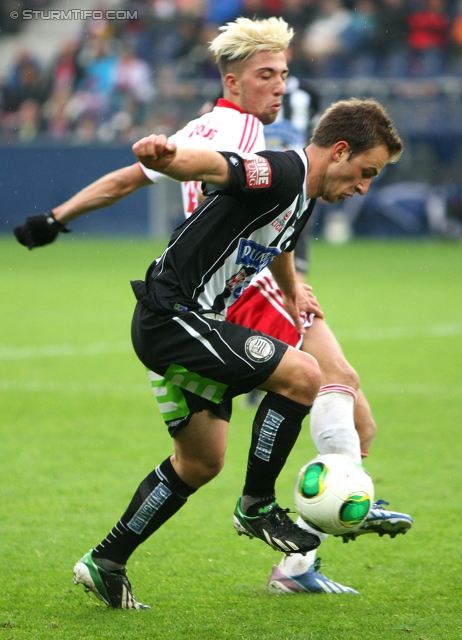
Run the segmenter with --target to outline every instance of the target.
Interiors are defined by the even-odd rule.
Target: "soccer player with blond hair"
[[[279,463],[269,456],[270,473],[261,473],[261,458],[257,456],[258,438],[252,440],[245,488],[235,512],[235,525],[239,532],[258,537],[285,552],[300,551],[312,553],[318,544],[317,534],[308,531],[302,523],[294,524],[274,500],[274,484],[292,446],[310,403],[314,401],[311,427],[315,443],[321,452],[332,449],[360,459],[360,442],[366,449],[372,438],[375,428],[367,403],[363,404],[355,427],[356,409],[355,396],[360,393],[358,376],[347,362],[326,323],[318,303],[307,285],[296,282],[291,253],[292,241],[278,254],[279,248],[255,252],[250,238],[246,250],[246,262],[226,283],[226,296],[238,304],[249,289],[249,276],[259,272],[268,260],[277,254],[271,266],[280,300],[272,331],[284,324],[293,338],[275,342],[270,329],[268,341],[258,347],[264,359],[274,349],[280,354],[280,343],[291,344],[294,336],[306,352],[299,361],[304,372],[299,381],[277,379],[277,385],[270,384],[267,395],[257,412],[253,429],[257,434],[269,428],[263,424],[269,415],[282,415],[292,406],[285,423],[293,429],[291,439],[278,432],[273,442]],[[162,463],[142,482],[127,511],[108,536],[76,565],[76,578],[111,607],[139,609],[125,574],[126,561],[136,548],[185,502],[187,496],[218,473],[225,444],[224,426],[229,421],[230,409],[224,403],[188,397],[194,409],[181,416],[164,416],[175,442],[175,454]],[[219,150],[237,154],[236,160],[264,150],[263,125],[273,122],[280,110],[288,70],[285,53],[293,34],[284,21],[276,18],[258,21],[241,18],[223,27],[211,45],[222,74],[224,96],[211,112],[191,122],[168,140],[177,149]],[[101,178],[49,213],[29,218],[16,232],[18,240],[30,248],[51,242],[68,222],[82,214],[112,203],[139,187],[156,182],[159,176],[156,164],[139,162]],[[283,592],[305,591],[345,592],[353,590],[327,579],[315,569],[313,557],[295,553],[277,569],[283,577],[271,580],[274,591],[279,583]],[[380,534],[404,532],[413,522],[407,515],[378,509],[380,513],[357,534],[375,531]],[[194,474],[190,469],[190,426],[197,423],[208,432],[209,422],[203,427],[204,413],[216,427],[215,445],[204,459],[208,447],[195,447]],[[204,176],[187,174],[182,179],[183,200],[186,218],[190,216],[202,198],[200,184]],[[357,184],[341,197],[363,192],[373,175],[363,175]],[[293,212],[287,210],[282,217],[273,219],[272,230],[284,229]],[[165,375],[152,372],[149,377],[156,391]],[[336,153],[344,169],[348,150],[344,147]],[[319,381],[317,366],[309,356],[310,348],[320,364]],[[181,319],[184,304],[179,300],[177,310]],[[315,392],[318,383],[324,387],[321,396]],[[300,350],[288,348],[292,358]],[[330,411],[328,422],[323,418],[326,408]],[[295,404],[278,399],[274,395],[292,400]],[[302,391],[298,386],[303,378],[306,384]],[[377,172],[385,158],[374,168]],[[258,351],[248,352],[255,358]],[[267,362],[273,363],[274,352]]]

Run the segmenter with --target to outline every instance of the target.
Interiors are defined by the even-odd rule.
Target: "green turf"
[[[129,329],[134,300],[128,280],[143,277],[149,262],[162,248],[145,241],[87,241],[62,238],[52,247],[28,252],[12,240],[0,239],[0,396],[1,400],[0,531],[0,640],[55,638],[61,640],[253,639],[264,640],[393,640],[407,637],[422,640],[460,639],[462,619],[460,496],[461,485],[462,244],[432,242],[358,242],[338,247],[314,242],[312,280],[328,320],[360,375],[379,428],[367,466],[376,484],[376,496],[390,499],[394,508],[412,513],[416,523],[408,535],[392,540],[370,535],[348,544],[330,538],[322,547],[323,573],[360,591],[360,595],[272,596],[266,592],[266,580],[279,555],[259,541],[236,536],[230,518],[242,486],[252,413],[237,400],[230,430],[227,462],[220,476],[192,497],[187,506],[133,555],[129,568],[136,598],[152,606],[151,612],[112,611],[72,584],[72,564],[104,536],[122,512],[141,478],[171,452],[171,444],[147,385],[145,375],[130,346]],[[281,504],[292,505],[292,487],[299,468],[315,454],[307,424],[279,480],[278,493]]]

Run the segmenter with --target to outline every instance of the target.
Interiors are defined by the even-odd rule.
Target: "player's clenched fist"
[[[176,154],[177,148],[176,144],[169,142],[166,136],[162,134],[158,135],[153,134],[138,141],[132,146],[132,150],[140,162],[147,167],[154,170],[161,170],[167,167],[174,158]]]
[[[27,217],[23,225],[15,227],[13,231],[19,243],[31,249],[35,247],[43,246],[53,242],[60,233],[69,233],[71,230],[56,220],[52,212]]]

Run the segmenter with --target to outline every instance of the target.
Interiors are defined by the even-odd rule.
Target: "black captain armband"
[[[23,225],[15,227],[13,231],[15,236],[20,244],[29,248],[30,250],[36,247],[47,245],[55,240],[59,233],[68,233],[72,231],[55,219],[54,214],[50,212],[27,217]]]

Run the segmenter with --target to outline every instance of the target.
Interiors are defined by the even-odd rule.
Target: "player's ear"
[[[233,95],[239,95],[239,79],[236,73],[228,73],[224,78],[224,85],[227,90]]]
[[[338,141],[333,145],[332,150],[332,157],[334,161],[338,162],[346,157],[348,158],[350,154],[350,148],[349,144],[345,141]]]

